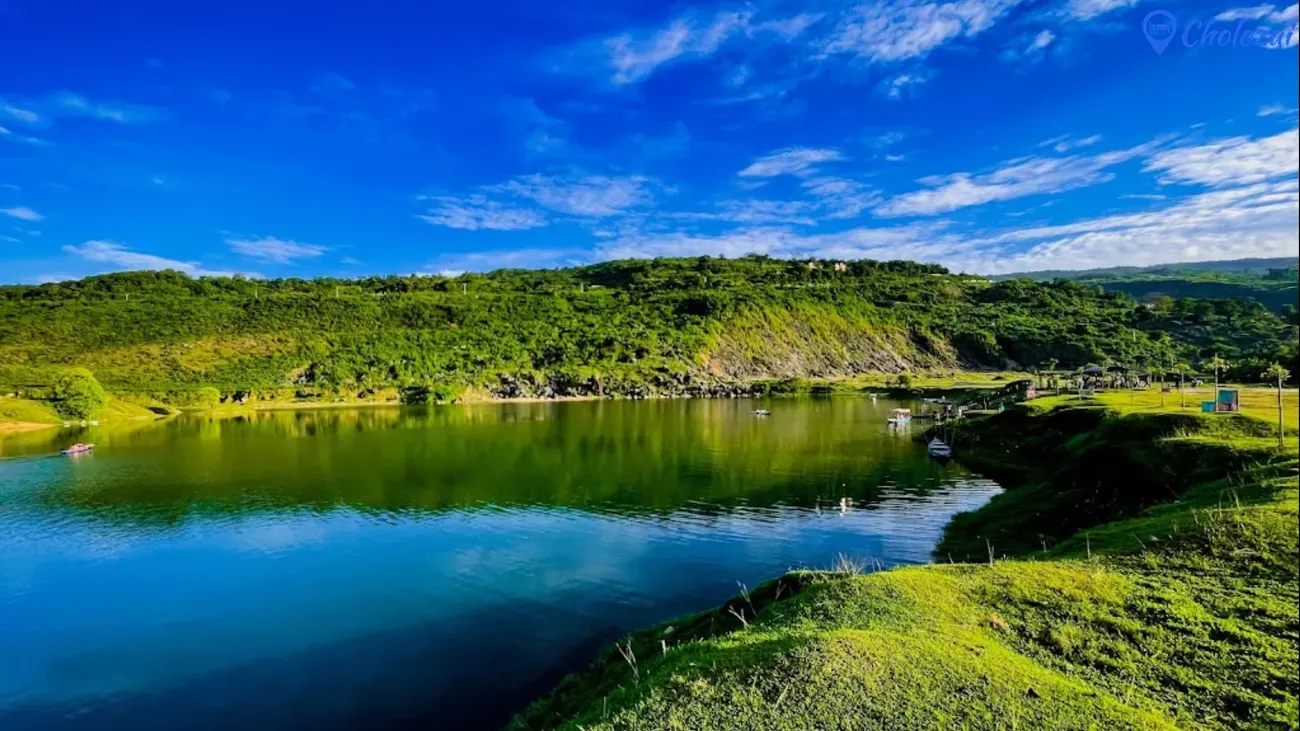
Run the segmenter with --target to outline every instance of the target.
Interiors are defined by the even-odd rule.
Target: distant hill
[[[990,276],[993,281],[1012,279],[1030,279],[1038,281],[1049,281],[1057,279],[1076,280],[1102,278],[1129,277],[1137,275],[1176,276],[1181,274],[1215,272],[1267,278],[1271,270],[1286,269],[1296,270],[1300,265],[1300,258],[1292,257],[1275,258],[1257,258],[1164,264],[1147,267],[1117,267],[1082,270],[1047,270]]]
[[[995,276],[992,280],[1028,279],[1039,281],[1068,280],[1099,287],[1106,291],[1123,292],[1141,301],[1149,302],[1161,297],[1211,299],[1249,298],[1277,312],[1296,307],[1300,294],[1300,260],[1293,258],[1270,258],[1181,263],[1144,267],[1121,267],[1074,271],[1054,270]]]

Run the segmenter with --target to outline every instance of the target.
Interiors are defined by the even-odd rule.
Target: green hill
[[[1144,302],[1152,302],[1163,297],[1176,298],[1220,299],[1235,298],[1250,299],[1294,319],[1300,288],[1300,274],[1296,258],[1249,259],[1171,264],[1148,267],[1120,267],[1076,271],[1056,270],[994,276],[995,281],[1023,278],[1037,281],[1070,280],[1102,288],[1107,291],[1122,292]]]
[[[177,272],[130,272],[43,285],[0,287],[0,386],[45,385],[60,368],[84,365],[114,392],[148,392],[162,398],[212,385],[227,395],[245,390],[330,398],[397,388],[446,399],[472,388],[493,396],[710,393],[737,381],[964,368],[1030,368],[1057,361],[1062,368],[1108,362],[1135,364],[1198,360],[1216,352],[1249,370],[1276,359],[1295,365],[1296,328],[1255,303],[1231,300],[1178,301],[1163,309],[1145,308],[1130,297],[1069,282],[990,281],[911,262],[801,262],[753,256],[738,259],[673,259],[621,261],[561,270],[505,270],[484,274],[300,280],[192,279]]]

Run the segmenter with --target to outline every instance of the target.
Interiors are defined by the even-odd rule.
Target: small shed
[[[1239,390],[1235,389],[1219,389],[1216,398],[1215,411],[1222,413],[1240,412]]]

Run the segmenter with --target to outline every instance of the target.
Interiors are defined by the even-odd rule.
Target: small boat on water
[[[62,454],[68,455],[81,454],[93,451],[95,445],[92,443],[88,444],[82,443],[77,443],[61,451]]]
[[[749,412],[753,415],[760,416],[770,416],[772,412],[766,409],[756,409]]]
[[[949,459],[952,455],[952,448],[935,436],[929,443],[927,451],[930,456],[939,459]]]
[[[909,423],[913,419],[911,409],[903,408],[898,408],[893,410],[892,414],[887,420],[890,424],[900,425]]]

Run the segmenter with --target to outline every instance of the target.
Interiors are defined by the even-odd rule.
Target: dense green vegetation
[[[1298,283],[1297,259],[1250,259],[1165,265],[1141,268],[1127,267],[1079,271],[1047,271],[1000,277],[1004,279],[1027,278],[1043,281],[1059,279],[1070,280],[1109,291],[1125,293],[1143,302],[1151,302],[1163,298],[1226,299],[1249,299],[1282,314],[1294,321],[1300,287]]]
[[[849,561],[836,572],[790,574],[731,600],[723,607],[627,637],[582,673],[570,677],[513,722],[518,729],[816,729],[829,728],[936,729],[1293,729],[1300,720],[1297,523],[1296,439],[1279,452],[1247,416],[1121,414],[1087,404],[1017,409],[967,423],[955,440],[985,463],[1017,464],[1021,474],[1004,469],[1009,491],[949,530],[945,547],[978,553],[979,563],[938,564],[862,575]],[[1077,517],[1058,509],[1065,501],[1082,504]],[[1056,481],[1074,472],[1088,474],[1088,479]],[[1045,551],[1040,532],[1053,535]]]
[[[1054,361],[1066,369],[1090,363],[1165,364],[1223,356],[1235,365],[1227,377],[1252,378],[1276,360],[1296,374],[1297,326],[1251,301],[1171,301],[1147,308],[1128,297],[1069,282],[989,281],[911,262],[798,262],[752,256],[733,260],[707,258],[620,261],[562,270],[510,270],[454,277],[374,277],[356,280],[190,278],[175,272],[132,272],[36,286],[0,286],[0,387],[49,386],[64,367],[88,367],[110,391],[154,393],[175,404],[195,397],[182,395],[208,385],[227,397],[241,392],[318,397],[365,395],[379,389],[400,389],[407,400],[422,401],[474,391],[496,396],[615,394],[709,394],[727,382],[878,372],[949,372],[955,368],[1035,368]]]

